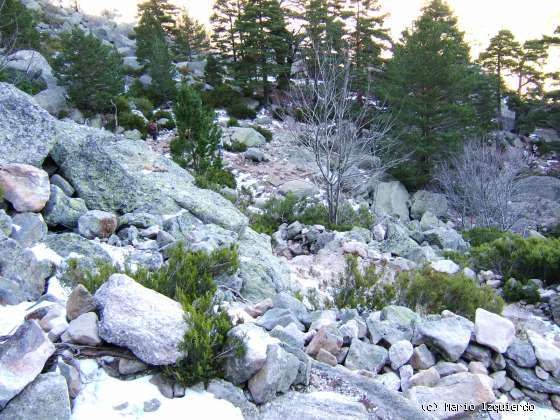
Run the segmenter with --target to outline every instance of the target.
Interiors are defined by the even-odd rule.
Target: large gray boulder
[[[504,318],[499,315],[487,311],[481,308],[476,309],[475,326],[475,334],[477,342],[490,348],[499,353],[505,353],[508,348],[512,343],[515,338],[515,325],[508,319]]]
[[[48,266],[38,260],[32,251],[25,249],[16,241],[12,239],[5,238],[0,240],[0,304],[10,304],[14,305],[27,300],[31,301],[36,300],[43,294],[45,283],[45,279],[50,274],[50,270]]]
[[[60,123],[60,140],[52,151],[52,158],[59,166],[64,177],[71,182],[80,197],[84,199],[88,208],[96,209],[117,213],[145,212],[160,215],[174,214],[186,209],[205,223],[213,223],[240,233],[247,224],[247,218],[233,206],[233,204],[215,192],[198,188],[194,185],[192,176],[186,171],[170,160],[148,148],[143,142],[121,139],[103,131],[81,127],[68,123]]]
[[[48,231],[47,225],[41,215],[36,213],[21,213],[16,215],[12,218],[13,224],[13,228],[11,236],[14,239],[24,248],[28,248],[44,240]]]
[[[247,299],[254,303],[273,296],[277,293],[291,288],[291,276],[289,268],[286,264],[272,253],[271,239],[268,235],[260,234],[249,228],[247,228],[240,238],[238,250],[240,267],[236,275],[235,275],[241,285],[240,293]]]
[[[384,252],[388,252],[405,258],[419,251],[421,247],[417,242],[410,237],[411,233],[408,229],[400,224],[392,222],[388,222],[387,225],[386,241],[381,242],[381,250]]]
[[[223,131],[222,141],[226,144],[239,143],[244,145],[248,148],[261,146],[265,144],[266,140],[264,136],[254,129],[249,127],[231,127]]]
[[[94,241],[90,241],[75,233],[64,233],[60,234],[52,234],[48,235],[45,241],[46,246],[62,257],[67,258],[71,256],[71,254],[75,254],[94,260],[102,260],[105,262],[111,262],[112,260],[110,253],[98,242]]]
[[[56,141],[57,127],[57,121],[49,115],[47,111],[38,106],[32,98],[12,85],[4,83],[0,83],[0,131],[0,164],[22,163],[40,167]]]
[[[31,382],[40,374],[47,360],[54,353],[55,348],[40,327],[35,321],[29,320],[20,326],[0,347],[0,410],[4,408],[9,401],[18,394]]]
[[[389,182],[380,182],[375,186],[374,195],[374,210],[379,213],[399,217],[401,221],[406,221],[410,220],[409,214],[408,203],[410,196],[403,184],[397,181],[391,181]]]
[[[419,325],[418,330],[419,334],[429,346],[438,352],[447,360],[451,362],[455,362],[460,358],[467,348],[471,339],[472,328],[464,320],[457,316],[451,317],[434,317],[423,322]]]
[[[279,187],[279,192],[284,195],[290,193],[294,195],[299,198],[303,198],[310,197],[317,195],[319,191],[318,187],[314,184],[310,182],[303,180],[292,180],[284,183]]]
[[[228,336],[230,340],[241,341],[244,348],[243,354],[230,354],[226,360],[225,371],[225,378],[236,385],[239,385],[247,381],[263,367],[267,358],[267,350],[269,345],[278,343],[278,340],[269,336],[262,328],[250,323],[245,324],[241,324],[235,327],[228,332]]]
[[[292,391],[264,405],[261,409],[260,420],[284,420],[290,418],[302,420],[316,420],[325,416],[324,418],[331,418],[339,420],[351,420],[366,419],[370,417],[364,405],[351,398],[329,392],[321,391],[317,391],[309,393],[303,393]]]
[[[50,186],[48,174],[43,170],[27,164],[6,164],[0,166],[0,187],[4,192],[4,198],[11,203],[16,211],[21,212],[39,212],[45,207],[50,195]]]
[[[430,413],[441,419],[452,418],[464,412],[468,412],[469,405],[476,407],[486,403],[493,402],[496,398],[492,388],[493,382],[491,378],[485,375],[466,373],[458,373],[444,378],[434,387],[420,386],[412,387],[408,392],[408,397],[413,401],[422,406],[429,406],[435,409]],[[459,412],[453,407],[459,407]]]
[[[18,395],[13,399],[9,403],[4,410],[0,412],[0,420],[70,420],[71,409],[67,383],[64,377],[58,373],[54,372],[49,373],[41,374]]]
[[[517,218],[514,228],[520,230],[526,227],[537,227],[539,226],[550,227],[554,226],[560,222],[560,179],[555,177],[545,176],[532,176],[521,180],[518,185],[518,193],[515,197],[512,206]]]
[[[284,393],[288,391],[290,387],[297,377],[299,368],[299,362],[298,358],[282,349],[279,344],[268,345],[266,356],[266,361],[263,367],[248,381],[248,387],[254,400],[258,404],[263,404],[275,398],[277,393]]]
[[[560,382],[551,376],[546,379],[538,378],[534,369],[524,368],[518,366],[512,361],[506,358],[506,370],[510,378],[512,379],[523,387],[536,392],[560,395]]]
[[[439,218],[444,217],[447,213],[448,205],[446,197],[442,194],[432,192],[424,190],[419,190],[413,194],[410,202],[411,206],[410,213],[412,218],[420,220],[425,213],[428,212]]]
[[[54,227],[60,226],[72,229],[77,226],[79,218],[88,211],[87,207],[83,199],[79,198],[71,198],[66,195],[65,194],[62,189],[55,185],[51,185],[50,192],[50,197],[43,211],[43,213],[45,220],[49,226]]]
[[[352,342],[346,358],[345,365],[347,368],[356,370],[363,369],[376,373],[378,373],[388,361],[388,353],[386,349],[380,346],[365,343],[356,339],[352,341]]]
[[[110,343],[130,349],[141,360],[152,365],[168,365],[174,363],[183,356],[177,347],[182,339],[187,327],[181,305],[175,301],[150,289],[144,287],[126,275],[114,274],[95,292],[94,301],[100,314],[99,329],[99,334],[102,339]]]
[[[468,245],[457,231],[447,227],[437,227],[424,232],[424,236],[427,241],[432,245],[436,245],[443,249],[457,251],[465,251],[468,249]]]

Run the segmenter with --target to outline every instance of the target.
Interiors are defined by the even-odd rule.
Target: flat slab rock
[[[183,354],[176,348],[182,339],[187,327],[184,318],[184,313],[179,303],[167,297],[141,285],[126,275],[116,274],[110,277],[97,291],[94,296],[94,301],[98,308],[100,316],[99,327],[99,334],[102,339],[110,343],[130,349],[137,357],[146,363],[153,365],[167,365],[175,363]]]

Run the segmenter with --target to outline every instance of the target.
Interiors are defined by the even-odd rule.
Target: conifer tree
[[[203,175],[215,168],[221,169],[222,163],[218,149],[221,139],[221,130],[214,122],[214,113],[204,107],[199,94],[190,86],[183,84],[177,93],[176,102],[173,108],[177,126],[177,136],[171,143],[171,153],[174,161],[183,167],[191,168],[198,175]]]
[[[391,40],[388,28],[384,27],[384,23],[386,16],[379,11],[381,7],[378,0],[351,0],[350,7],[346,12],[348,29],[348,44],[351,51],[353,66],[354,80],[353,87],[361,93],[367,92],[371,76],[369,73],[380,72],[382,64],[381,53],[389,49]]]
[[[235,24],[241,15],[247,0],[215,0],[213,8],[213,15],[209,18],[213,28],[212,41],[224,58],[229,59],[234,63],[238,61],[239,55],[238,49],[241,42],[241,37],[238,29]]]
[[[497,102],[496,113],[500,118],[504,86],[504,76],[513,74],[518,63],[521,49],[512,32],[508,30],[502,30],[490,40],[490,44],[486,50],[479,55],[479,62],[486,70],[495,75],[496,85],[496,98]]]
[[[175,85],[173,80],[174,70],[168,46],[168,36],[164,24],[169,24],[167,15],[161,10],[156,7],[159,3],[165,4],[168,2],[161,0],[152,0],[139,6],[140,19],[138,25],[135,29],[137,44],[137,56],[139,61],[147,65],[148,73],[152,79],[151,90],[155,99],[159,101],[164,101],[173,98],[175,91]]]
[[[539,97],[543,95],[544,83],[546,76],[544,70],[544,66],[548,56],[548,47],[543,40],[528,40],[523,45],[520,51],[518,62],[514,70],[518,79],[517,90],[517,95],[521,96],[524,90],[532,97]]]
[[[458,147],[462,139],[490,122],[483,112],[488,101],[480,87],[488,83],[477,67],[470,64],[469,49],[457,24],[457,19],[446,4],[440,0],[434,0],[423,9],[422,14],[414,23],[412,27],[403,32],[401,41],[395,46],[393,58],[388,63],[379,95],[392,107],[396,117],[396,129],[403,144],[403,153],[413,153],[408,163],[400,167],[399,178],[404,181],[412,188],[417,188],[429,181],[436,160],[443,159],[451,151]]]
[[[115,48],[104,44],[92,34],[87,34],[75,27],[71,32],[61,35],[61,52],[56,58],[54,68],[59,79],[67,86],[70,99],[78,108],[95,112],[104,112],[112,109],[111,100],[124,91],[124,75],[121,56]]]
[[[36,49],[39,45],[39,34],[34,25],[34,20],[33,16],[27,8],[22,4],[20,0],[0,0],[0,49],[5,49],[7,50],[29,48]]]
[[[220,86],[223,82],[223,71],[222,66],[219,60],[211,53],[207,58],[207,62],[206,64],[204,77],[206,82],[211,86],[216,87]]]
[[[194,19],[190,17],[187,11],[184,9],[177,22],[175,42],[175,51],[180,59],[186,58],[189,62],[193,60],[193,55],[206,51],[209,47],[209,40],[204,26]]]
[[[246,4],[242,14],[235,24],[240,33],[242,41],[240,48],[240,59],[236,67],[237,75],[240,80],[250,86],[259,81],[262,86],[263,95],[265,104],[268,104],[271,90],[271,84],[269,77],[277,77],[289,70],[288,60],[290,40],[290,35],[286,28],[284,13],[277,0],[256,0]]]

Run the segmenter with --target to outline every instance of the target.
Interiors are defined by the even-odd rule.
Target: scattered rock
[[[316,360],[322,362],[331,366],[336,366],[338,363],[337,357],[336,357],[329,352],[322,348],[321,348],[315,357]]]
[[[467,348],[471,337],[471,330],[462,322],[456,317],[448,317],[432,320],[427,320],[420,324],[418,328],[419,333],[430,347],[432,347],[439,352],[449,361],[453,362],[458,360]]]
[[[425,344],[422,344],[414,349],[413,354],[411,358],[410,363],[413,368],[417,370],[422,370],[427,369],[435,365],[436,360],[432,352],[428,348]]]
[[[66,305],[66,311],[68,320],[71,321],[75,319],[81,315],[88,312],[92,312],[96,309],[93,297],[87,289],[82,285],[80,284],[73,289],[68,298]]]
[[[312,197],[318,194],[319,190],[316,185],[307,181],[301,180],[291,180],[293,181],[288,181],[281,185],[278,190],[281,194],[285,195],[291,193],[300,198]]]
[[[475,334],[477,342],[490,348],[499,353],[505,353],[515,338],[515,327],[511,321],[498,315],[485,310],[481,308],[476,309],[475,324]]]
[[[43,218],[40,214],[32,213],[19,213],[12,218],[13,226],[11,237],[17,241],[24,248],[28,248],[42,241],[46,238],[48,230],[47,226]]]
[[[323,349],[336,356],[340,350],[343,343],[343,339],[336,328],[326,326],[319,329],[309,344],[306,349],[306,353],[313,357],[316,357],[320,350]]]
[[[0,166],[0,186],[4,192],[4,198],[11,203],[16,211],[21,212],[39,212],[45,207],[50,195],[50,186],[48,174],[44,171],[33,166],[22,164],[6,164]]]
[[[175,363],[183,355],[177,348],[187,327],[184,318],[184,313],[180,304],[165,296],[144,287],[126,275],[114,274],[95,292],[94,301],[100,313],[99,334],[102,339],[110,343],[128,348],[141,360],[152,365],[166,365]]]
[[[536,357],[541,367],[547,371],[557,375],[560,373],[560,348],[559,348],[551,342],[547,341],[545,338],[531,330],[527,330],[527,335],[534,349]]]
[[[256,403],[261,404],[268,402],[275,398],[277,393],[283,393],[287,392],[297,376],[299,367],[299,360],[294,356],[286,352],[277,344],[267,346],[266,361],[264,365],[248,382],[248,387]]]
[[[35,321],[30,320],[24,322],[7,340],[2,343],[2,347],[0,351],[0,408],[4,408],[9,401],[18,394],[31,382],[37,377],[42,370],[46,362],[56,349]],[[64,382],[64,387],[66,390],[66,385]]]
[[[422,386],[431,387],[436,386],[440,379],[440,375],[438,371],[434,366],[430,368],[425,370],[420,371],[414,375],[409,379],[408,384],[410,388],[417,386]]]
[[[388,362],[388,354],[387,350],[380,346],[368,344],[358,340],[353,340],[350,347],[348,354],[345,361],[345,366],[350,369],[355,370],[364,369],[376,373],[380,371],[383,366]]]
[[[80,234],[88,239],[101,238],[107,238],[113,234],[116,230],[118,225],[117,217],[113,214],[107,212],[96,210],[90,210],[81,216],[78,221],[78,229]]]
[[[411,201],[411,207],[410,212],[412,218],[420,220],[426,212],[429,212],[438,218],[446,216],[448,207],[447,200],[443,194],[436,193],[424,190],[420,190],[413,194]]]
[[[508,348],[505,354],[508,358],[512,359],[519,367],[532,368],[536,366],[537,360],[534,350],[532,346],[529,342],[522,340],[516,338]]]
[[[78,225],[78,219],[88,211],[84,200],[78,198],[69,198],[57,185],[51,185],[50,190],[50,197],[43,212],[43,214],[48,225],[52,227],[62,226],[67,228],[72,229]]]
[[[55,372],[51,372],[40,375],[18,395],[8,403],[4,410],[0,412],[0,420],[69,420],[71,413],[67,384],[63,376]]]
[[[397,370],[409,361],[413,354],[413,346],[408,340],[402,340],[397,342],[391,346],[388,353],[389,359],[391,363],[391,367],[393,370]]]
[[[70,322],[67,333],[73,343],[89,346],[96,346],[102,343],[99,336],[98,325],[98,316],[93,312],[88,312],[79,316]]]

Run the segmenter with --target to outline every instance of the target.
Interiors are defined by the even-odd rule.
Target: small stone
[[[145,371],[147,369],[147,365],[139,360],[133,359],[120,358],[118,365],[118,370],[121,375],[130,375]]]
[[[468,368],[464,365],[459,363],[455,363],[442,361],[440,361],[434,366],[442,378],[448,376],[458,373],[468,372]]]
[[[488,371],[486,367],[485,367],[483,363],[475,361],[471,361],[468,366],[469,373],[470,372],[474,374],[479,374],[488,375]]]
[[[399,391],[401,382],[399,377],[396,373],[392,372],[388,372],[383,374],[376,376],[374,380],[382,384],[386,388],[395,391]]]
[[[67,332],[70,338],[73,343],[91,346],[96,346],[102,343],[99,336],[98,327],[98,319],[97,314],[90,312],[82,315],[70,322]]]
[[[537,377],[545,381],[549,379],[550,375],[549,373],[539,366],[535,366],[535,373]]]
[[[413,346],[409,341],[405,340],[401,340],[391,346],[389,350],[389,359],[393,370],[398,370],[402,366],[408,362],[412,356],[413,352]]]
[[[493,380],[493,389],[502,389],[506,383],[506,373],[503,369],[502,371],[495,372],[490,375],[490,376]]]
[[[504,392],[508,392],[512,390],[514,388],[515,384],[515,383],[513,380],[506,376],[504,382],[504,383],[500,388],[500,390]]]
[[[524,397],[524,393],[520,390],[518,388],[514,388],[509,391],[509,393],[510,397],[515,400],[518,400],[523,398]]]
[[[408,383],[409,387],[420,386],[425,386],[432,387],[436,385],[440,380],[440,376],[436,368],[434,367],[428,369],[420,371],[411,377]]]
[[[399,373],[401,384],[400,386],[402,391],[405,392],[409,389],[410,385],[409,383],[410,379],[413,375],[414,374],[412,366],[407,364],[399,368]]]
[[[550,399],[553,407],[554,407],[555,410],[560,411],[560,396],[558,395],[550,395]]]
[[[331,366],[336,366],[338,363],[337,358],[333,355],[327,351],[325,349],[321,348],[315,357],[316,360],[327,364]]]
[[[343,343],[343,339],[336,328],[322,327],[315,335],[309,344],[306,349],[306,353],[313,357],[315,357],[322,348],[334,355],[338,354]]]
[[[78,230],[81,235],[88,239],[101,238],[108,238],[115,232],[118,226],[118,222],[117,218],[114,214],[98,210],[90,210],[78,218]]]
[[[476,341],[480,344],[484,345],[499,353],[505,353],[515,338],[515,327],[510,320],[493,313],[480,308],[476,309],[475,322],[475,331]]]
[[[414,349],[413,354],[411,358],[410,363],[413,368],[417,370],[423,370],[428,369],[436,364],[436,360],[432,352],[428,348],[425,344],[422,344]]]
[[[70,322],[75,319],[81,315],[86,313],[95,311],[96,307],[93,300],[93,297],[87,289],[82,285],[80,284],[74,288],[74,289],[70,294],[67,301],[66,307],[67,317]]]
[[[143,405],[143,408],[144,412],[153,412],[157,411],[160,407],[161,406],[161,402],[157,399],[150,399],[152,400],[145,401]]]

